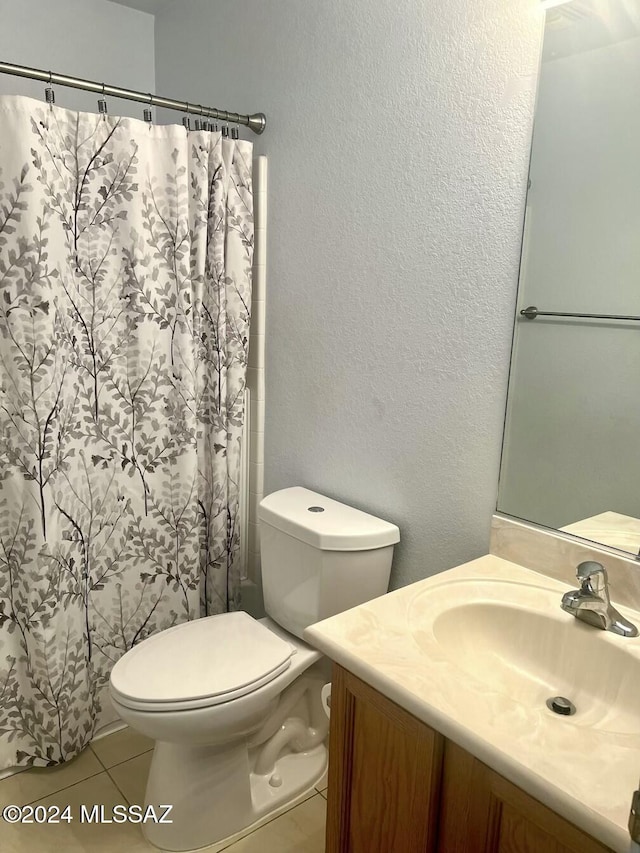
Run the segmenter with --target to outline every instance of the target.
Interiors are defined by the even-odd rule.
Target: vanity
[[[332,700],[326,853],[385,853],[389,851],[455,853],[565,853],[629,853],[628,826],[630,801],[640,773],[640,638],[623,638],[580,622],[559,607],[568,584],[495,555],[489,555],[396,591],[308,628],[305,637],[334,661]],[[576,710],[571,714],[557,713],[546,704],[555,697],[567,698]],[[623,615],[640,625],[640,614],[622,605]]]
[[[496,853],[503,850],[529,850],[541,853],[604,853],[612,848],[602,845],[434,729],[421,722],[341,667],[335,666],[333,685],[336,733],[333,742],[326,849],[328,853],[385,853],[391,849],[411,853],[469,851],[476,853]]]

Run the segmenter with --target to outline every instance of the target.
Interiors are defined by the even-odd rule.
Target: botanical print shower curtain
[[[71,112],[24,98],[0,97],[0,766],[56,764],[78,753],[99,726],[112,719],[107,693],[110,668],[121,655],[150,634],[182,621],[237,607],[239,580],[239,461],[248,342],[253,234],[250,144],[213,133],[147,125],[141,121]]]

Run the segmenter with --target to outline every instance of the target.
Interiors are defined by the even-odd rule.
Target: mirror
[[[497,509],[501,512],[638,555],[640,543],[640,0],[570,0],[547,10],[533,140]]]

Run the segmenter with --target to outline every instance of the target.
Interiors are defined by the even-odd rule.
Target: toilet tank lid
[[[351,551],[376,549],[397,543],[400,538],[399,530],[396,525],[302,487],[291,487],[271,493],[263,499],[259,508],[259,520],[319,549],[330,550]]]

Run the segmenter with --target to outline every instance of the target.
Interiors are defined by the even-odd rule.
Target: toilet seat
[[[129,708],[148,711],[171,711],[195,709],[221,704],[251,693],[270,682],[289,668],[294,648],[286,641],[244,612],[233,612],[194,620],[163,631],[146,639],[128,652],[115,664],[111,674],[111,690],[115,701]]]

